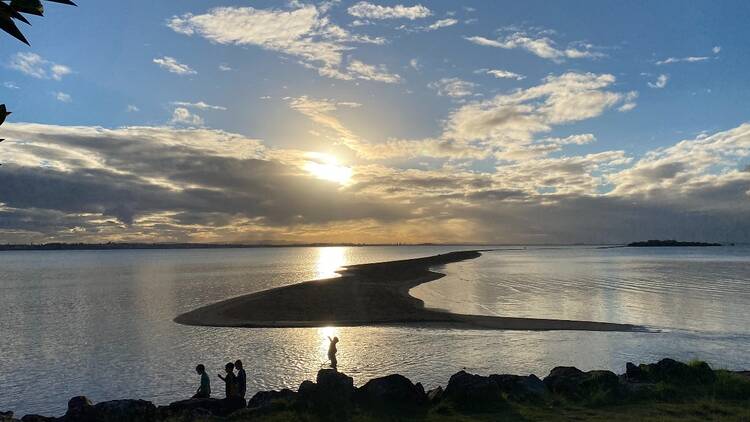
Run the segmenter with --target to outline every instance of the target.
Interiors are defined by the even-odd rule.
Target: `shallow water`
[[[300,329],[240,329],[179,326],[171,321],[177,314],[225,298],[315,278],[331,277],[338,267],[359,263],[427,256],[460,248],[450,247],[361,247],[353,248],[295,248],[150,251],[0,252],[0,339],[0,410],[11,409],[18,413],[61,414],[69,397],[84,394],[96,401],[120,398],[143,398],[160,404],[191,396],[199,381],[191,368],[201,362],[209,368],[215,393],[223,392],[216,374],[226,361],[242,358],[246,365],[250,392],[296,386],[304,379],[312,379],[326,359],[327,335],[339,335],[339,367],[361,383],[372,377],[398,372],[429,387],[446,383],[451,374],[463,368],[480,373],[504,372],[545,374],[556,365],[575,365],[585,369],[606,368],[621,371],[626,360],[651,361],[668,355],[683,359],[700,358],[731,369],[750,368],[750,331],[745,322],[750,320],[750,250],[741,247],[681,250],[564,248],[489,252],[479,259],[445,266],[446,277],[412,290],[431,306],[472,313],[627,322],[667,329],[659,333],[517,332],[419,329],[400,327],[368,327]]]

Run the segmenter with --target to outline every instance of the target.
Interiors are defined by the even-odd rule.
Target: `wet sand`
[[[341,277],[305,282],[241,296],[199,308],[176,317],[174,321],[186,325],[232,327],[309,327],[332,326],[403,325],[442,328],[518,330],[575,330],[598,331],[645,331],[643,327],[633,325],[586,321],[501,317],[456,314],[436,309],[425,308],[423,301],[409,295],[409,290],[418,285],[441,278],[445,275],[429,270],[433,267],[480,257],[482,251],[460,251],[423,258],[358,265],[347,267],[340,271]]]

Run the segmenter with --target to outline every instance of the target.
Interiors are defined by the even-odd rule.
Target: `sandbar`
[[[416,286],[441,278],[445,275],[431,270],[435,267],[479,257],[482,250],[452,252],[428,257],[348,266],[339,271],[340,277],[304,282],[244,295],[205,306],[177,316],[174,321],[181,324],[196,326],[278,328],[340,326],[401,325],[440,328],[512,330],[647,331],[643,326],[603,322],[471,315],[453,313],[437,309],[426,308],[423,301],[410,295],[409,290]]]

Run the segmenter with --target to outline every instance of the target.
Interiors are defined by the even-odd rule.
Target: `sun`
[[[347,183],[351,179],[352,173],[352,169],[338,163],[336,157],[327,154],[317,153],[308,153],[308,160],[304,168],[312,175],[320,179],[331,181],[343,185]]]

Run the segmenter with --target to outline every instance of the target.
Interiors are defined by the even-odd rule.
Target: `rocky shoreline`
[[[355,387],[353,378],[332,369],[319,370],[316,381],[304,381],[297,390],[263,391],[256,393],[250,400],[188,399],[161,406],[142,400],[118,400],[93,403],[83,395],[69,399],[67,413],[58,417],[26,415],[17,420],[11,411],[0,412],[0,422],[42,422],[207,421],[296,420],[357,420],[383,416],[391,420],[421,420],[429,415],[429,420],[453,420],[460,415],[463,420],[471,420],[472,415],[491,415],[516,416],[532,421],[536,411],[562,411],[577,406],[593,409],[614,406],[621,410],[631,406],[637,409],[663,402],[676,403],[691,403],[705,399],[715,403],[729,403],[729,409],[739,413],[739,421],[750,412],[750,372],[733,372],[713,369],[704,362],[683,363],[670,359],[663,359],[657,363],[636,365],[627,362],[625,373],[620,375],[604,370],[582,371],[574,367],[556,367],[543,380],[534,375],[522,376],[509,374],[482,376],[461,371],[451,376],[447,386],[426,391],[422,385],[396,374],[370,380],[360,387]]]

